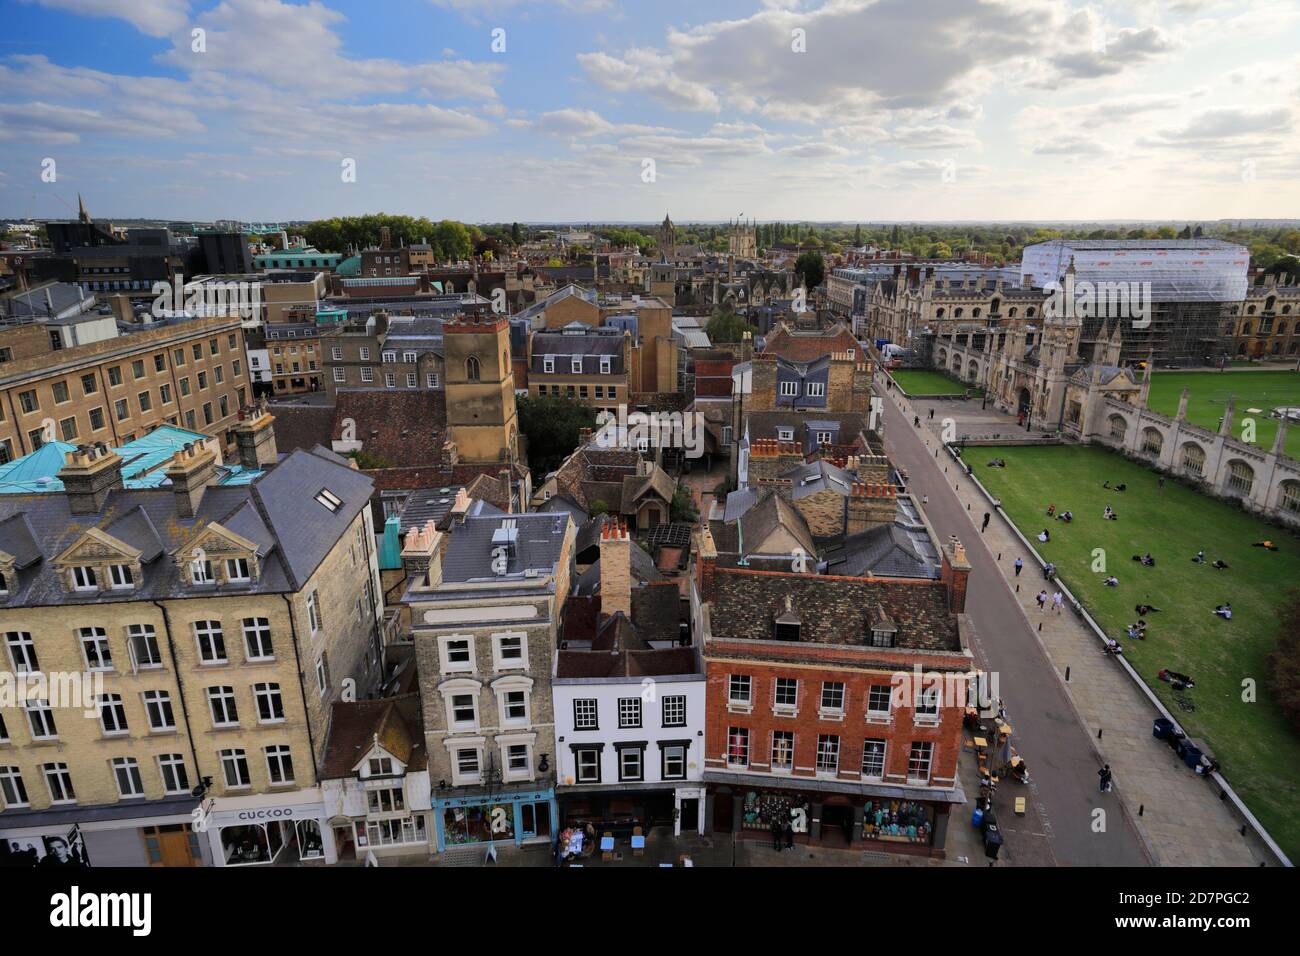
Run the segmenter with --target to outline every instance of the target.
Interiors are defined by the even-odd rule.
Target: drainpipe
[[[173,637],[169,614],[165,606],[157,600],[150,602],[159,609],[163,617],[165,634],[178,688],[182,713],[198,779],[198,784],[202,786],[203,774],[193,736],[192,725],[189,717],[187,703]]]

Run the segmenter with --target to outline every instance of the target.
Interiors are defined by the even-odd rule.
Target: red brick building
[[[969,568],[960,542],[943,545],[937,577],[909,579],[799,574],[720,566],[707,540],[697,554],[695,582],[707,677],[705,748],[706,816],[713,830],[770,840],[772,822],[791,823],[797,839],[826,845],[871,847],[942,856],[951,808],[965,802],[957,771],[968,678],[973,671],[965,597]]]

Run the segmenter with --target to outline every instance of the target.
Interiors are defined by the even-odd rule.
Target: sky
[[[93,216],[270,222],[382,211],[477,222],[719,220],[910,221],[1296,218],[1300,206],[1300,2],[1275,0],[541,0],[0,0],[0,217],[74,216],[79,192]]]

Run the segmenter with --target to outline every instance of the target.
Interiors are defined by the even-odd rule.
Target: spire
[[[79,221],[84,224],[91,224],[91,219],[87,210],[82,197],[78,191],[78,213]]]

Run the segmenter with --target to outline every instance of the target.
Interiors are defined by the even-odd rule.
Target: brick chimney
[[[947,588],[949,608],[953,613],[965,613],[967,585],[971,567],[968,561],[965,548],[956,535],[951,535],[948,542],[942,546],[941,579]]]
[[[756,439],[750,449],[749,477],[752,484],[764,479],[773,479],[804,463],[802,443],[782,441],[771,439]]]
[[[716,545],[708,525],[704,524],[697,532],[696,559],[697,586],[701,601],[708,602],[712,601],[715,590],[715,580],[717,557]]]
[[[422,527],[409,529],[404,538],[400,558],[409,584],[416,584],[421,578],[425,579],[422,586],[430,588],[437,586],[441,580],[441,570],[440,551],[442,536],[430,519]]]
[[[897,513],[896,490],[893,485],[882,482],[854,482],[850,494],[846,500],[845,533],[850,535],[859,533],[884,525],[893,523]]]
[[[102,442],[79,446],[76,451],[67,453],[65,464],[56,475],[63,482],[71,513],[77,515],[99,514],[110,491],[123,488],[122,471],[122,459]]]
[[[218,456],[202,442],[190,442],[176,452],[165,472],[166,477],[170,480],[175,497],[178,514],[186,518],[194,517],[200,505],[204,491],[214,480]]]
[[[602,618],[621,611],[630,619],[632,614],[631,603],[631,554],[632,543],[626,527],[615,519],[608,519],[602,529],[599,545],[601,608]]]
[[[240,410],[235,432],[240,462],[243,467],[252,470],[260,470],[275,464],[279,457],[273,427],[274,416],[270,414],[268,403],[264,399],[251,406]]]

